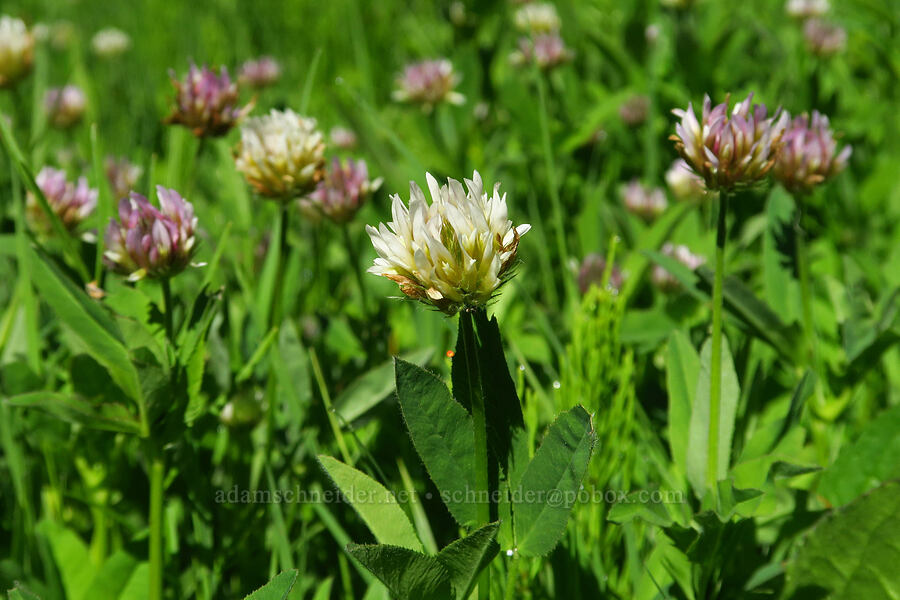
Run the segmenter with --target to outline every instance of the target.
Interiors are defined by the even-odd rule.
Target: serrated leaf
[[[294,569],[290,569],[277,575],[267,584],[245,597],[245,600],[286,600],[298,576],[298,571]]]
[[[840,507],[882,482],[900,477],[900,406],[896,406],[881,413],[865,427],[857,440],[842,448],[836,460],[823,474],[818,490],[833,506]]]
[[[428,472],[441,494],[442,499],[450,512],[460,525],[466,526],[476,522],[476,503],[467,501],[467,492],[475,489],[474,456],[474,430],[471,417],[461,405],[453,399],[445,384],[430,372],[400,359],[395,359],[396,389],[402,412],[414,445]]]
[[[696,384],[700,370],[700,358],[687,336],[681,330],[675,330],[668,341],[666,368],[666,382],[669,400],[667,429],[670,448],[674,462],[680,467],[683,473],[687,473],[687,452],[689,440],[691,409],[696,391]]]
[[[565,530],[569,514],[574,504],[590,458],[595,438],[590,416],[582,406],[576,406],[570,410],[560,414],[551,427],[522,476],[520,484],[513,492],[513,507],[517,547],[520,553],[526,556],[539,556],[547,554],[555,547]]]
[[[360,516],[380,543],[398,546],[422,552],[423,547],[408,518],[398,503],[394,495],[379,483],[365,474],[329,456],[319,455],[318,460],[324,469],[342,492],[345,498]]]
[[[449,573],[436,557],[432,557],[401,547],[385,545],[364,545],[348,544],[347,551],[384,583],[396,600],[447,600],[454,597]]]
[[[739,386],[727,340],[723,334],[722,338],[721,377],[721,385],[718,446],[714,449],[709,448],[710,414],[710,364],[712,352],[710,339],[705,342],[701,351],[700,370],[691,413],[687,459],[687,474],[689,482],[700,497],[707,488],[708,453],[716,451],[718,456],[716,480],[722,480],[726,477],[730,463],[731,447],[737,404],[740,394]]]
[[[786,569],[786,580],[789,593],[786,597],[827,597],[836,600],[846,599],[893,600],[900,596],[900,537],[900,482],[895,481],[883,485],[823,518],[800,545]]]

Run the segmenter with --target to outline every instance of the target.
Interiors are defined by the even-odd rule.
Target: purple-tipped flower
[[[846,47],[847,33],[842,27],[818,18],[810,18],[805,21],[803,29],[804,37],[808,47],[811,52],[819,56],[829,56],[838,53]]]
[[[623,188],[622,193],[623,201],[626,208],[629,212],[648,222],[653,220],[663,213],[668,205],[665,195],[662,189],[658,188],[651,188],[643,185],[637,180],[632,180]]]
[[[74,231],[96,208],[98,196],[98,191],[89,187],[87,180],[84,176],[78,178],[76,183],[69,182],[64,171],[49,167],[43,167],[36,177],[35,181],[45,197],[49,205],[59,218],[68,231]],[[45,234],[51,232],[51,225],[46,215],[33,194],[29,193],[27,199],[27,212],[29,223],[35,231]]]
[[[329,135],[332,145],[343,150],[352,150],[356,148],[357,144],[357,135],[351,130],[344,127],[337,126],[332,128]]]
[[[549,70],[570,60],[573,54],[565,45],[561,37],[556,33],[536,35],[534,38],[524,37],[519,40],[518,49],[509,56],[513,66],[525,66],[535,62],[541,70]]]
[[[650,101],[648,97],[644,95],[634,95],[621,104],[619,108],[619,113],[620,117],[625,124],[632,127],[639,125],[646,121],[648,114],[650,105]]]
[[[119,221],[111,219],[105,238],[107,249],[104,256],[106,264],[114,271],[127,276],[130,281],[136,281],[146,277],[156,279],[171,277],[180,272],[189,265],[195,250],[195,232],[197,224],[192,205],[181,197],[177,191],[157,186],[160,209],[155,208],[144,196],[133,192],[119,203]]]
[[[107,156],[104,165],[106,176],[109,182],[115,198],[121,199],[127,196],[130,190],[134,189],[136,184],[142,173],[142,169],[140,166],[133,164],[125,157],[119,157]]]
[[[668,242],[661,248],[661,253],[666,256],[672,257],[677,261],[691,270],[695,270],[706,262],[705,258],[701,256],[693,254],[687,246],[681,245],[676,245]],[[655,265],[652,270],[651,275],[651,279],[654,285],[664,292],[673,292],[678,290],[681,286],[680,282],[667,270],[660,265]]]
[[[607,264],[605,257],[599,254],[593,253],[587,255],[583,260],[579,270],[578,279],[579,288],[582,294],[586,293],[592,285],[602,286],[606,272]],[[620,268],[614,264],[611,268],[608,284],[610,288],[617,291],[621,289],[624,279],[623,275]]]
[[[676,109],[672,112],[682,120],[676,126],[676,135],[670,137],[675,143],[676,149],[693,171],[703,179],[708,190],[730,189],[751,185],[765,177],[774,165],[774,157],[788,121],[788,115],[777,109],[770,118],[765,105],[751,105],[753,93],[736,105],[729,115],[727,101],[712,108],[708,94],[705,98],[700,122],[695,115],[691,103],[686,110]]]
[[[87,100],[83,91],[75,85],[67,85],[61,88],[51,88],[46,92],[44,102],[50,125],[60,129],[67,129],[77,124],[82,118],[86,108]]]
[[[453,67],[449,60],[443,59],[423,61],[407,65],[402,74],[398,75],[396,82],[399,88],[393,92],[392,96],[396,101],[420,104],[425,112],[430,112],[434,106],[442,102],[458,105],[464,103],[465,97],[454,90],[459,81],[458,75],[454,72]]]
[[[676,159],[668,170],[665,175],[666,182],[670,190],[675,197],[680,200],[700,200],[706,196],[706,189],[703,180],[693,172],[686,162],[682,159]]]
[[[281,66],[275,59],[269,56],[264,56],[257,59],[249,60],[243,63],[240,70],[238,80],[243,85],[247,85],[254,88],[259,89],[272,85],[278,81],[281,75]]]
[[[355,161],[349,160],[343,163],[335,157],[332,162],[323,179],[318,186],[302,203],[306,206],[322,214],[337,223],[346,223],[353,217],[370,194],[378,189],[383,181],[380,177],[371,182],[368,177],[367,167],[364,160]]]
[[[805,113],[793,119],[782,138],[783,145],[777,154],[773,172],[775,177],[785,188],[794,193],[808,193],[817,185],[845,169],[852,150],[851,146],[846,146],[839,152],[827,117],[813,110],[811,118]]]
[[[175,100],[171,114],[166,118],[165,123],[182,125],[190,130],[196,137],[218,137],[225,134],[252,109],[253,102],[243,107],[239,106],[238,85],[232,81],[225,67],[221,67],[219,75],[204,65],[201,69],[192,63],[183,82],[176,79],[174,72],[169,74],[175,89]]]

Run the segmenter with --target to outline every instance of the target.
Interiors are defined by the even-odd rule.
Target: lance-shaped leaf
[[[668,425],[667,430],[672,457],[676,465],[685,473],[687,469],[687,450],[689,442],[689,427],[691,416],[691,408],[696,390],[700,364],[699,356],[688,338],[683,332],[677,330],[669,337],[666,366],[666,380],[668,395]]]
[[[453,399],[445,384],[433,374],[415,365],[397,358],[395,362],[396,388],[402,412],[413,443],[429,474],[441,494],[442,500],[458,523],[464,526],[476,522],[476,503],[467,498],[469,492],[476,489],[474,483],[474,430],[471,417],[461,405]]]
[[[376,539],[383,544],[395,545],[412,550],[422,551],[422,546],[407,516],[397,502],[395,496],[379,483],[365,474],[329,456],[318,455],[319,462],[341,491],[345,499],[350,503],[372,532]]]
[[[550,428],[543,442],[523,474],[519,485],[512,492],[517,549],[525,556],[545,555],[555,547],[565,530],[569,514],[574,504],[590,458],[595,438],[590,416],[583,407],[577,406],[560,415]]]
[[[897,599],[900,588],[900,515],[900,482],[893,481],[884,485],[823,518],[800,545],[786,569],[788,593],[785,597],[797,598],[806,597],[842,599]]]
[[[245,600],[286,600],[298,576],[298,571],[293,568],[276,576],[267,584],[245,597]]]
[[[724,335],[722,339],[721,376],[721,388],[719,412],[718,441],[716,448],[709,448],[710,414],[710,381],[711,341],[707,340],[701,351],[701,365],[691,413],[687,459],[687,474],[689,482],[700,497],[707,488],[706,481],[709,452],[717,452],[717,469],[716,480],[725,479],[730,462],[731,445],[735,420],[737,403],[740,393],[739,386],[727,340]]]

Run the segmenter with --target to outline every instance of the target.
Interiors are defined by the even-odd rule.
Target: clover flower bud
[[[177,190],[156,186],[160,207],[156,208],[143,196],[134,192],[119,202],[119,220],[111,219],[105,237],[106,251],[104,255],[105,263],[114,271],[127,276],[131,282],[145,278],[162,279],[178,274],[189,265],[196,249],[195,231],[197,227],[197,219],[194,215],[193,206],[181,197]]]
[[[277,82],[281,76],[281,65],[273,58],[269,56],[264,56],[257,59],[249,60],[243,63],[240,70],[238,79],[240,83],[258,89],[270,86]]]
[[[98,190],[89,187],[87,179],[82,176],[74,183],[68,182],[65,171],[45,166],[36,176],[35,181],[52,209],[67,230],[71,232],[75,231],[81,223],[91,215],[96,208],[98,197]],[[32,229],[39,233],[46,235],[52,231],[50,222],[34,195],[28,192],[26,203],[26,213]]]
[[[381,178],[370,181],[368,177],[367,164],[362,160],[357,161],[349,160],[343,163],[335,157],[326,173],[324,179],[320,181],[316,189],[303,202],[308,205],[334,222],[339,224],[348,222],[356,213],[370,194],[379,188],[382,182]]]
[[[533,38],[523,37],[518,41],[518,49],[510,55],[510,60],[514,66],[524,66],[534,63],[542,70],[549,70],[570,60],[574,54],[565,46],[563,40],[558,34],[552,34],[541,34]]]
[[[648,97],[644,95],[633,95],[619,106],[619,116],[626,125],[633,127],[640,125],[646,121],[648,114],[650,105],[650,101]]]
[[[794,193],[808,193],[817,185],[832,177],[845,169],[852,150],[851,146],[846,146],[839,152],[827,117],[813,110],[812,116],[803,113],[792,120],[782,139],[783,144],[776,156],[773,175],[785,188]]]
[[[143,171],[141,167],[130,162],[127,158],[123,157],[118,158],[111,156],[107,156],[104,162],[104,170],[115,198],[120,199],[126,197],[131,190],[134,189]]]
[[[67,85],[61,88],[51,88],[45,93],[44,103],[50,125],[60,129],[68,129],[81,121],[87,105],[87,99],[82,89],[74,85]]]
[[[669,138],[675,142],[676,149],[692,170],[704,180],[707,190],[731,189],[750,186],[764,178],[771,169],[789,117],[779,107],[770,118],[765,105],[751,105],[753,93],[736,105],[729,115],[727,101],[712,108],[709,96],[705,96],[700,120],[695,116],[693,108],[689,103],[687,110],[676,109],[672,112],[682,120],[676,126],[676,134]]]
[[[668,242],[660,249],[663,255],[671,257],[692,271],[697,269],[706,262],[705,258],[701,256],[693,254],[687,246],[683,245],[676,245]],[[675,292],[681,288],[680,282],[670,272],[660,265],[656,264],[653,268],[651,274],[651,279],[654,285],[662,291],[668,293]]]
[[[677,199],[691,201],[703,199],[706,195],[706,189],[703,180],[692,171],[686,162],[682,159],[676,159],[668,170],[665,175],[666,182],[671,192]]]
[[[833,55],[843,50],[846,45],[847,35],[845,30],[841,27],[835,24],[816,18],[810,18],[804,23],[803,34],[810,52],[818,56],[825,57]]]
[[[218,75],[206,66],[199,68],[192,63],[183,81],[179,81],[173,72],[169,73],[175,92],[174,104],[170,115],[165,119],[165,123],[181,125],[187,128],[197,137],[219,137],[227,133],[252,109],[253,103],[240,108],[239,103],[238,85],[231,80],[226,67],[221,67]]]
[[[241,172],[250,185],[262,196],[284,201],[305,195],[313,191],[324,175],[325,166],[324,155],[325,146],[321,132],[317,129],[315,119],[303,117],[290,110],[280,111],[274,109],[267,115],[248,119],[241,129],[241,139],[236,149],[235,158],[237,170]]]
[[[31,71],[33,63],[34,37],[28,30],[24,22],[18,19],[3,15],[0,19],[0,89],[10,88],[23,78]]]
[[[429,112],[438,104],[444,102],[457,105],[465,103],[465,97],[454,90],[459,81],[459,77],[454,71],[452,64],[447,59],[436,59],[423,61],[407,65],[404,70],[396,79],[398,89],[393,92],[392,96],[395,101],[419,104],[425,112]]]
[[[465,180],[465,186],[452,178],[442,187],[429,173],[425,173],[432,201],[429,205],[423,192],[415,182],[410,182],[410,199],[408,208],[397,195],[392,196],[392,222],[367,229],[378,255],[368,272],[394,280],[406,296],[432,306],[450,316],[459,311],[485,306],[494,296],[500,286],[512,276],[520,238],[530,229],[530,225],[513,226],[507,215],[506,196],[499,193],[499,183],[495,184],[492,196],[485,192],[481,176],[475,171],[472,180]]]
[[[344,127],[336,126],[331,129],[329,135],[331,144],[336,147],[343,150],[352,150],[356,148],[358,142],[356,134],[351,130]]]
[[[580,292],[585,295],[592,285],[602,286],[607,267],[607,262],[605,257],[596,253],[586,255],[580,267],[578,275],[578,284]],[[621,269],[615,263],[611,268],[608,284],[609,287],[617,291],[621,289],[624,279]]]
[[[623,200],[626,210],[635,215],[648,222],[653,220],[662,214],[668,206],[668,202],[662,189],[658,188],[651,188],[643,185],[637,180],[632,180],[623,188],[622,193]]]

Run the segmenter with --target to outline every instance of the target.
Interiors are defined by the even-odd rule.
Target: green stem
[[[795,225],[796,251],[796,260],[800,289],[803,314],[803,323],[806,337],[810,345],[812,352],[811,358],[815,364],[817,337],[812,310],[812,298],[809,273],[809,261],[805,233],[801,226],[802,210],[799,205],[800,200],[796,198],[798,215]]]
[[[279,232],[279,250],[275,284],[274,287],[269,316],[269,329],[281,323],[282,318],[283,292],[283,282],[286,265],[286,260],[288,249],[287,237],[289,226],[289,208],[290,202],[285,199],[280,206],[278,226]]]
[[[577,296],[574,291],[574,278],[568,273],[568,254],[565,243],[566,239],[563,213],[556,176],[555,161],[549,127],[549,113],[547,104],[544,75],[535,67],[537,73],[536,77],[540,109],[539,118],[541,137],[551,203],[559,263],[563,277],[567,299],[571,299]]]
[[[162,541],[163,521],[162,523],[163,501],[164,465],[162,454],[158,448],[152,447],[152,441],[147,445],[151,446],[150,454],[151,460],[149,477],[150,481],[149,545],[149,600],[161,600],[163,593],[163,562]]]
[[[162,278],[161,283],[163,298],[163,313],[166,336],[173,350],[175,347],[175,343],[173,319],[173,308],[169,278]]]
[[[350,266],[351,270],[354,274],[359,291],[363,320],[369,315],[368,307],[367,296],[363,278],[363,272],[360,270],[359,251],[350,234],[348,224],[340,225],[345,245],[347,248],[350,261]]]
[[[476,489],[477,501],[477,520],[480,527],[490,522],[490,496],[488,466],[486,415],[474,327],[474,311],[465,311],[460,314],[460,331],[463,338],[463,346],[465,350],[466,364],[474,428]],[[490,589],[490,569],[488,565],[479,577],[478,594],[479,600],[489,599]]]
[[[724,257],[727,234],[726,221],[728,202],[728,194],[724,190],[720,194],[720,202],[717,226],[712,316],[713,323],[710,365],[710,393],[707,482],[711,492],[715,498],[717,489],[718,473],[718,453],[721,389],[722,351],[722,323],[724,264]]]
[[[336,439],[338,446],[345,463],[352,466],[353,464],[348,446],[344,438],[334,410],[328,390],[315,349],[311,346],[308,351],[310,361],[313,371],[326,411],[330,426]]]

